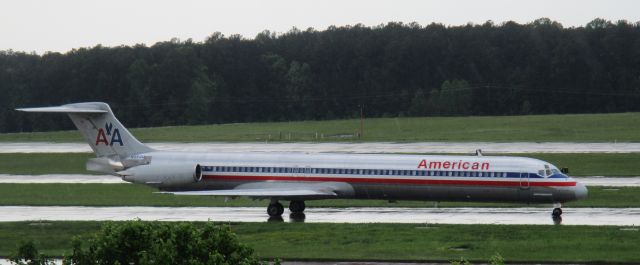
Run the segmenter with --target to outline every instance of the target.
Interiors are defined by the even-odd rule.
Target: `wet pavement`
[[[57,206],[51,207],[29,206],[1,206],[0,211],[0,222],[49,220],[54,221],[100,221],[111,220],[115,221],[135,219],[165,221],[196,221],[265,222],[269,221],[282,222],[337,223],[415,223],[419,229],[432,229],[431,224],[503,224],[507,225],[524,224],[547,225],[607,225],[636,226],[640,225],[640,208],[563,208],[562,220],[554,220],[551,216],[551,208],[535,208],[531,207],[515,208],[381,208],[371,207],[337,208],[308,208],[303,215],[290,215],[287,210],[282,218],[268,218],[265,207],[105,207]],[[637,232],[637,228],[633,228],[633,232]]]
[[[383,262],[365,261],[284,261],[280,263],[283,265],[448,265],[452,263],[448,262],[444,263],[430,262],[393,262],[387,261]],[[8,260],[4,259],[0,259],[0,265],[8,265],[12,264]],[[55,265],[62,264],[62,260],[57,259],[53,261]],[[567,265],[578,265],[584,263],[561,263]],[[531,263],[522,264],[512,263],[508,264],[515,265],[531,265]],[[484,265],[487,263],[472,263],[478,265]],[[548,264],[546,263],[534,263],[539,265],[543,265]],[[557,263],[549,263],[550,264],[559,264]]]
[[[627,153],[640,152],[640,143],[584,143],[562,142],[512,142],[508,143],[480,142],[428,142],[406,143],[381,142],[359,143],[266,143],[262,142],[254,143],[234,143],[207,142],[203,143],[148,143],[151,147],[160,150],[204,152],[210,151],[223,152],[295,152],[316,153],[331,152],[356,153],[474,153],[476,149],[480,149],[486,154],[517,153]],[[90,147],[85,143],[65,143],[31,142],[20,143],[0,142],[0,153],[56,153],[79,152],[91,152]]]
[[[20,175],[0,174],[0,183],[101,183],[105,184],[116,183],[128,183],[115,176],[107,175],[95,175],[73,174],[57,174],[35,175]],[[576,177],[576,180],[589,186],[629,187],[640,187],[640,176],[636,177],[613,177],[593,176],[591,177]]]
[[[0,174],[0,183],[21,183],[25,184],[46,183],[66,183],[75,184],[73,183],[81,184],[86,183],[107,184],[130,183],[124,181],[119,177],[108,175],[96,175],[74,174],[56,174],[34,175],[22,175]]]

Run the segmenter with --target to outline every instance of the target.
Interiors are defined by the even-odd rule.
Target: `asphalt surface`
[[[128,183],[115,176],[107,175],[95,175],[73,174],[57,174],[35,175],[20,175],[0,174],[0,183],[98,183],[107,184]],[[636,177],[611,177],[593,176],[591,177],[575,177],[578,181],[588,186],[599,186],[622,187],[636,187],[640,186],[640,176]]]
[[[232,143],[208,142],[206,143],[148,143],[151,147],[160,150],[207,152],[295,152],[316,153],[331,152],[354,153],[474,153],[477,148],[488,154],[515,153],[627,153],[640,152],[640,143],[585,143],[563,142],[518,142],[504,143],[482,142],[429,142],[407,143],[378,142],[356,143],[266,143],[262,142],[250,143]],[[85,143],[14,142],[0,142],[0,153],[56,153],[79,152],[91,152],[90,147]]]
[[[446,263],[435,263],[429,262],[425,263],[401,262],[381,262],[359,261],[302,261],[284,261],[280,263],[283,265],[447,265],[452,264],[448,262]],[[0,265],[8,265],[12,264],[8,260],[4,259],[0,259]],[[62,260],[53,260],[55,265],[62,264]],[[565,265],[577,265],[583,263],[574,263],[568,264],[562,263]],[[487,263],[473,263],[479,265],[484,265]],[[535,263],[540,265],[544,265],[547,263]],[[515,265],[520,265],[520,264],[510,263],[508,264]],[[523,265],[532,265],[529,263],[527,264],[521,264]],[[549,263],[555,265],[558,263]]]
[[[135,219],[165,221],[181,221],[262,222],[272,221],[280,222],[339,223],[413,223],[431,230],[431,224],[498,224],[513,225],[518,224],[551,225],[557,224],[568,225],[607,225],[636,226],[640,225],[640,208],[563,208],[564,213],[560,222],[551,218],[551,208],[535,208],[531,207],[517,208],[377,208],[373,207],[351,208],[308,208],[302,216],[292,215],[286,210],[282,218],[268,218],[265,207],[106,207],[58,206],[50,207],[36,206],[1,206],[0,211],[0,222],[51,220],[55,221],[103,221],[110,220],[115,221]]]

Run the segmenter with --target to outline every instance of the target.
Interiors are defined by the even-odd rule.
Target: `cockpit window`
[[[551,170],[549,166],[549,165],[544,164],[546,165],[544,165],[545,169],[545,176],[550,176],[551,174]]]

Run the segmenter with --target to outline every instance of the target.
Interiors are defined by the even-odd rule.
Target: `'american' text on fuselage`
[[[419,162],[417,168],[419,169],[423,168],[424,169],[452,169],[475,170],[489,170],[490,166],[490,162],[473,162],[458,160],[460,161],[428,161],[424,159]]]

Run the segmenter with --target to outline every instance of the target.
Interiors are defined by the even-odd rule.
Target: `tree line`
[[[26,115],[12,110],[17,107],[54,105],[86,101],[103,101],[109,103],[123,123],[130,127],[263,121],[314,120],[358,117],[362,108],[367,117],[467,115],[501,115],[640,111],[640,22],[593,20],[584,26],[567,28],[552,20],[542,18],[526,24],[507,22],[497,25],[492,22],[456,26],[392,23],[371,27],[359,25],[300,30],[296,28],[281,34],[265,31],[252,38],[214,33],[202,42],[174,39],[152,45],[80,48],[64,53],[49,52],[42,55],[0,50],[0,132],[71,129],[73,125],[61,115]]]

